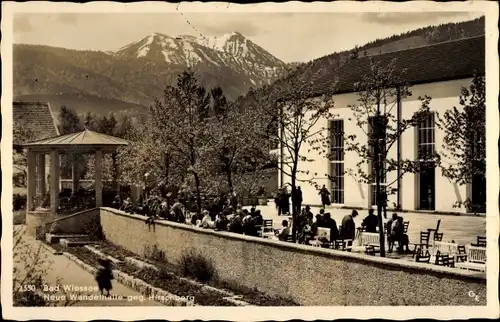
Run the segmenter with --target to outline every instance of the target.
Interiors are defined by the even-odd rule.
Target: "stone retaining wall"
[[[92,234],[99,223],[100,216],[98,207],[93,209],[84,210],[74,214],[69,215],[65,214],[54,214],[49,210],[44,210],[28,211],[26,217],[27,233],[33,236],[35,235],[44,236],[45,232],[72,234]]]
[[[155,229],[148,229],[143,216],[129,214],[110,208],[100,208],[100,221],[105,235],[108,240],[141,256],[146,246],[156,245],[165,252],[168,260],[175,263],[179,260],[183,252],[189,249],[193,249],[212,260],[221,279],[238,283],[272,295],[290,298],[303,305],[357,306],[362,305],[423,305],[427,306],[446,305],[486,305],[486,275],[420,263],[406,262],[399,260],[375,257],[276,241],[224,232],[218,232],[166,221],[157,221]],[[469,297],[470,290],[479,295],[480,303]]]

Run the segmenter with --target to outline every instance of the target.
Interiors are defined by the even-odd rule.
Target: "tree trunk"
[[[376,188],[377,214],[379,225],[379,232],[380,254],[381,257],[385,257],[385,248],[384,227],[382,211],[383,205],[381,189],[380,182],[381,181],[380,170],[381,161],[380,159],[381,155],[380,146],[381,130],[380,113],[378,113],[377,118],[374,122],[375,126],[375,143],[374,147],[375,163],[375,172]]]
[[[200,185],[200,181],[199,177],[197,173],[193,173],[195,181],[196,189],[197,208],[197,214],[200,214],[201,212],[201,200]]]
[[[397,163],[398,161],[397,168],[397,202],[396,209],[399,210],[401,209],[402,199],[401,188],[402,190],[401,167],[401,111],[401,96],[399,86],[397,89],[397,129],[398,133],[397,140]],[[384,207],[385,212],[384,213],[384,217],[387,218],[386,211],[386,207]]]
[[[166,198],[167,191],[169,184],[169,174],[170,162],[170,158],[169,154],[166,154],[164,160],[165,169],[163,189],[161,189],[162,197],[165,198]],[[167,200],[167,206],[168,204],[168,198]]]
[[[295,209],[295,199],[293,196],[295,195],[296,175],[296,165],[294,165],[291,175],[292,193],[292,198],[291,196],[292,204],[292,240],[295,244],[296,241],[297,235],[297,228],[296,221],[297,215]]]
[[[226,170],[226,175],[229,188],[231,196],[232,196],[234,191],[232,179],[232,173],[230,167],[227,167]]]

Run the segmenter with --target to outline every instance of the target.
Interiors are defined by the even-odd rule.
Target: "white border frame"
[[[498,3],[487,1],[452,2],[444,3],[417,1],[400,3],[380,2],[352,2],[342,1],[330,3],[321,2],[309,3],[290,2],[286,3],[266,3],[246,5],[231,4],[227,7],[227,2],[197,3],[182,3],[182,12],[357,12],[377,12],[468,11],[483,12],[486,17],[486,76],[487,92],[486,96],[487,114],[487,235],[488,241],[487,298],[488,306],[472,307],[370,307],[296,307],[279,308],[267,307],[237,308],[192,307],[188,308],[170,307],[151,307],[146,309],[135,307],[108,307],[104,309],[97,307],[39,308],[13,308],[11,295],[12,285],[12,243],[13,226],[11,216],[12,176],[10,172],[12,168],[12,79],[12,30],[13,14],[20,12],[30,13],[56,12],[60,13],[83,12],[132,12],[136,13],[175,12],[177,4],[169,4],[157,2],[128,3],[96,2],[81,4],[75,3],[37,2],[24,3],[2,2],[2,42],[1,46],[2,72],[2,126],[1,158],[3,175],[2,188],[3,229],[2,248],[2,302],[3,316],[8,319],[26,320],[31,319],[60,319],[71,320],[77,317],[81,320],[108,319],[127,321],[141,319],[167,317],[171,320],[194,319],[247,320],[287,320],[292,318],[310,320],[314,319],[351,318],[365,319],[372,318],[388,318],[399,320],[410,318],[425,318],[446,319],[461,318],[498,317],[499,311],[497,290],[499,265],[498,253],[499,220],[498,205],[499,181],[498,152],[499,116],[497,102],[497,96],[499,92],[499,70],[497,46],[498,40]]]

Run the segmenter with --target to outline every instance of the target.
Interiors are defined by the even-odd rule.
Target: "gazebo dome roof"
[[[130,143],[123,139],[86,129],[82,131],[39,140],[27,143],[23,145],[25,148],[40,149],[76,149],[108,149],[115,150],[119,147],[128,145]]]

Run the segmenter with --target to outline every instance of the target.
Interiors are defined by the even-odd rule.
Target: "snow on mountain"
[[[229,69],[233,73],[246,77],[250,86],[269,84],[285,72],[286,64],[237,32],[222,36],[214,37],[196,37],[189,35],[182,35],[173,37],[159,33],[154,33],[116,50],[113,55],[120,57],[144,59],[207,70],[217,73]]]

